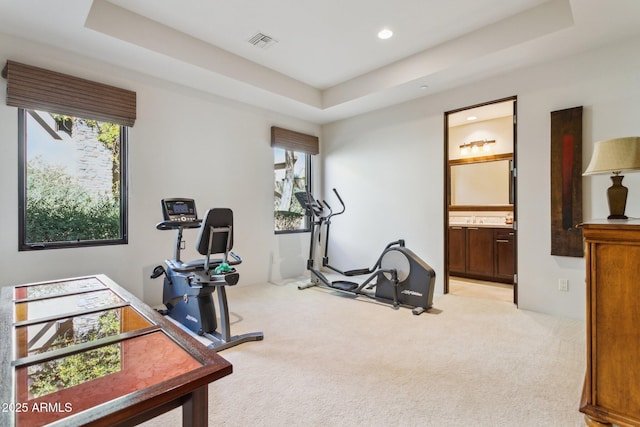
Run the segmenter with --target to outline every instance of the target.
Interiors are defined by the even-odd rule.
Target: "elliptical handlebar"
[[[342,210],[338,212],[333,212],[333,211],[327,202],[323,200],[323,201],[326,206],[330,211],[330,213],[326,218],[328,221],[333,216],[339,215],[344,213],[346,209],[346,207],[341,197],[338,192],[334,187],[333,190],[339,201],[342,206]]]
[[[343,201],[336,188],[333,188],[333,191],[337,197],[341,204],[343,208],[343,213],[345,209],[345,205]]]
[[[329,214],[324,218],[329,219],[332,215],[333,217],[333,210],[330,205],[326,202],[326,199],[319,203],[324,206],[324,208],[328,210],[329,212]]]

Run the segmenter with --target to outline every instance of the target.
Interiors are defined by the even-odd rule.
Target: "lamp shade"
[[[591,160],[586,170],[582,175],[588,175],[617,172],[640,169],[640,137],[624,137],[609,140],[596,142]]]

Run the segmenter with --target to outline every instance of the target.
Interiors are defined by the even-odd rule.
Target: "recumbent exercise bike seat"
[[[173,259],[166,259],[165,263],[169,269],[179,273],[200,272],[205,273],[192,278],[187,282],[192,286],[215,286],[236,285],[239,280],[239,275],[234,268],[221,274],[217,273],[212,276],[211,272],[224,263],[229,266],[241,264],[242,259],[230,250],[233,245],[233,213],[231,209],[225,208],[214,208],[208,210],[202,223],[197,222],[200,229],[196,241],[196,250],[207,258],[185,262]],[[211,259],[211,254],[224,254],[224,258]],[[188,227],[195,228],[190,225],[197,223],[192,221],[186,223]]]
[[[180,261],[171,259],[166,259],[165,263],[168,267],[177,272],[186,272],[201,271],[205,269],[205,259],[199,259],[187,262]],[[210,259],[210,266],[217,267],[225,261],[219,258],[217,259]],[[241,263],[237,261],[232,261],[227,263],[230,265],[236,265]],[[229,255],[233,257],[236,254],[230,253]]]

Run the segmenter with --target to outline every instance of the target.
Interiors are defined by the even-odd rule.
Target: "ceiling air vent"
[[[248,42],[253,45],[259,47],[263,49],[267,49],[278,42],[277,40],[265,34],[259,32],[250,38]]]

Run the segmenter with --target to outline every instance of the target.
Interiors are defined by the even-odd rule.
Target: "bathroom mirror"
[[[450,202],[451,206],[499,206],[503,207],[512,203],[511,180],[511,159],[500,159],[488,161],[468,161],[458,164],[454,161],[450,162],[450,171],[451,187]]]

